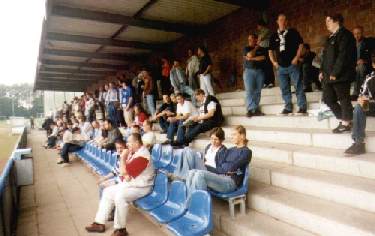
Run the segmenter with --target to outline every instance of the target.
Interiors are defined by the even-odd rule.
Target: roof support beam
[[[119,70],[128,68],[128,65],[118,65],[99,63],[94,63],[78,62],[66,61],[60,60],[56,60],[42,59],[41,62],[46,65],[59,65],[74,66],[92,68],[105,68]]]
[[[45,54],[60,56],[68,56],[79,57],[83,57],[88,58],[86,57],[101,59],[119,60],[122,61],[134,60],[138,60],[142,58],[141,56],[123,54],[115,53],[94,53],[81,51],[67,50],[49,49],[45,48],[43,52]]]
[[[55,5],[52,9],[52,15],[74,18],[110,23],[125,25],[138,26],[138,27],[154,29],[170,32],[176,32],[180,33],[187,34],[193,33],[197,31],[197,27],[195,26],[183,24],[165,22],[156,20],[141,19],[123,15],[104,12],[99,11],[95,11],[77,8],[68,7],[59,5]]]
[[[132,48],[147,49],[162,49],[164,45],[158,44],[152,44],[134,41],[128,41],[113,39],[92,37],[79,35],[73,35],[60,33],[48,32],[46,38],[49,40],[62,41],[73,42],[89,44],[97,44],[107,46],[128,47]]]
[[[243,7],[252,8],[258,10],[265,10],[267,7],[268,9],[269,3],[271,1],[267,0],[258,1],[252,0],[216,0],[214,1],[227,3],[229,4],[238,6]]]
[[[100,71],[88,70],[84,70],[65,68],[54,68],[43,66],[42,66],[40,70],[40,72],[53,72],[70,74],[74,73],[77,74],[96,75],[112,75],[116,73],[116,71],[115,70],[111,71]]]

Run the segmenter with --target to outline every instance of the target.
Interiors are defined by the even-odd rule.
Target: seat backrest
[[[184,149],[173,149],[172,156],[172,158],[170,166],[172,168],[168,168],[170,172],[172,172],[176,169],[178,162],[179,164],[182,157],[183,159],[182,155],[183,156]]]
[[[201,223],[205,225],[207,224],[211,224],[212,222],[212,205],[211,198],[210,194],[206,191],[200,190],[196,190],[194,191],[193,191],[190,197],[188,207],[188,212],[192,215],[200,219],[196,219],[203,222]]]
[[[171,145],[163,145],[162,148],[162,154],[160,158],[158,163],[162,166],[166,166],[171,163],[173,151],[173,149]]]
[[[161,159],[162,151],[162,145],[160,144],[154,144],[152,148],[152,154],[151,152],[152,159],[154,163],[158,161],[159,161],[160,157]]]
[[[110,164],[113,168],[116,164],[117,160],[117,154],[118,156],[117,152],[112,153],[111,151],[107,151],[107,154],[110,158]]]
[[[185,183],[181,181],[173,181],[171,184],[169,193],[168,198],[169,201],[179,205],[182,207],[186,202],[187,198],[187,189]]]
[[[107,157],[107,153],[106,149],[101,149],[100,158],[103,162],[106,162]]]
[[[166,201],[168,196],[168,177],[163,173],[159,172],[156,176],[155,178],[153,190],[153,194],[158,195],[158,197]]]

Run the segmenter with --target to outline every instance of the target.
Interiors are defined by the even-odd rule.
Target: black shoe
[[[57,164],[63,164],[64,162],[65,161],[61,161],[57,162]]]
[[[178,149],[184,148],[185,146],[185,145],[175,141],[174,143],[173,141],[171,145],[173,146],[173,148]]]
[[[313,92],[312,88],[305,88],[304,91],[305,93],[309,92]]]
[[[261,109],[256,109],[254,113],[253,111],[253,116],[263,116],[266,115],[259,110]]]
[[[349,156],[355,155],[359,155],[367,153],[366,152],[365,143],[353,143],[352,146],[350,146],[346,151],[345,149],[345,154]]]
[[[162,145],[170,145],[172,142],[173,141],[167,140],[163,142]]]
[[[297,113],[294,114],[297,116],[304,116],[308,115],[307,110],[305,109],[299,109]]]
[[[280,114],[282,116],[287,116],[293,113],[292,112],[292,111],[285,109],[284,108]]]
[[[273,85],[275,84],[271,83],[266,87],[269,88],[273,88],[275,86]]]
[[[338,126],[334,129],[331,131],[336,134],[340,134],[346,132],[350,132],[351,130],[351,126],[350,124],[345,126],[346,125],[341,124],[343,123],[341,121]]]
[[[249,110],[246,114],[246,116],[250,118],[251,117],[253,116],[253,112]]]

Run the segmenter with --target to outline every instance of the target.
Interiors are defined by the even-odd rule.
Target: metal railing
[[[17,187],[17,175],[13,157],[14,157],[17,149],[21,148],[25,148],[27,144],[27,132],[25,127],[18,140],[12,153],[2,171],[0,175],[0,236],[11,236],[15,235],[16,224],[17,220],[17,215],[19,204],[19,187]]]

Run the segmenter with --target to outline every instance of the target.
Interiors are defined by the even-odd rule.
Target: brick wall
[[[227,82],[232,73],[236,73],[238,84],[237,88],[242,88],[242,49],[246,43],[248,33],[255,30],[257,20],[261,17],[261,13],[253,10],[245,9],[240,9],[214,23],[207,32],[201,35],[185,37],[177,41],[173,46],[170,55],[179,59],[186,60],[186,53],[188,48],[195,47],[203,44],[208,48],[214,63],[214,75],[221,83],[224,91],[237,89],[228,87]],[[276,26],[275,21],[276,14],[283,11],[289,18],[289,22],[291,26],[298,29],[305,41],[311,44],[312,48],[317,47],[317,36],[327,34],[324,16],[329,8],[333,11],[342,13],[345,18],[345,24],[347,28],[351,29],[358,24],[364,26],[366,35],[370,35],[375,36],[375,0],[330,0],[271,0],[271,7],[267,10],[266,14],[270,20],[270,28],[274,30]],[[161,55],[154,54],[153,59]],[[217,87],[215,91],[220,91]]]

